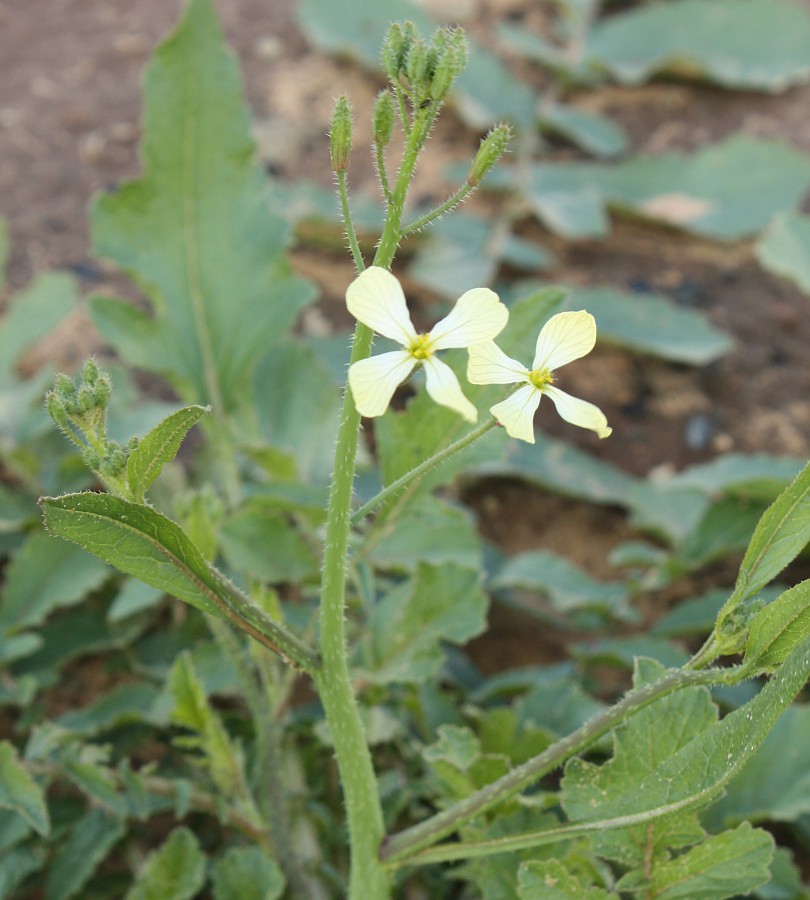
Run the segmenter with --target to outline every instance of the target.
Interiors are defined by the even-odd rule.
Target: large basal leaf
[[[657,294],[629,294],[610,288],[570,288],[564,307],[568,310],[586,309],[595,316],[598,328],[599,339],[668,360],[693,365],[704,365],[731,351],[732,342],[728,335],[712,325],[706,316],[697,311],[680,307],[665,297]]]
[[[487,599],[480,589],[478,572],[453,565],[437,567],[424,564],[419,566],[414,576],[393,589],[376,604],[370,617],[370,634],[365,646],[362,665],[365,677],[376,683],[419,683],[433,676],[441,667],[444,656],[440,642],[463,643],[482,632],[485,626]]]
[[[194,834],[187,827],[181,827],[174,830],[163,845],[149,856],[143,869],[133,887],[127,892],[125,900],[191,900],[203,886],[205,879],[206,858]]]
[[[703,79],[731,88],[777,91],[810,79],[810,17],[806,7],[791,0],[669,0],[609,17],[595,25],[587,43],[586,56],[593,65],[606,68],[613,77],[625,83],[639,83],[656,74]]]
[[[810,216],[804,216],[794,213],[786,213],[776,218],[757,245],[756,252],[758,259],[764,267],[792,281],[806,294],[810,295]]]
[[[231,411],[249,388],[249,377],[258,359],[282,337],[312,293],[307,283],[291,276],[283,255],[289,232],[282,218],[268,211],[262,171],[256,162],[236,64],[225,46],[210,0],[190,0],[181,25],[157,50],[145,78],[144,136],[141,148],[144,176],[95,201],[91,216],[94,247],[99,254],[115,261],[144,287],[153,305],[153,318],[124,302],[100,298],[92,302],[93,319],[104,335],[133,364],[166,375],[188,401]]]
[[[538,217],[552,230],[571,238],[602,237],[608,230],[607,208],[627,211],[635,216],[714,239],[733,240],[757,234],[775,214],[796,207],[810,184],[810,158],[782,142],[757,139],[740,134],[689,155],[674,152],[653,156],[638,157],[616,165],[592,163],[537,164],[525,195]]]
[[[425,36],[429,35],[434,26],[419,4],[410,0],[380,0],[374,3],[336,3],[331,0],[301,0],[296,7],[297,20],[303,32],[317,47],[335,54],[351,56],[368,68],[379,68],[380,47],[390,25],[394,21],[412,21]]]
[[[58,324],[69,313],[77,307],[78,295],[75,280],[68,275],[61,273],[46,273],[40,275],[22,292],[16,295],[6,307],[0,320],[0,389],[16,385],[17,380],[13,370],[24,351]]]

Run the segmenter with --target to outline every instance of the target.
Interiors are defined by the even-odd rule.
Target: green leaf
[[[31,874],[41,869],[45,861],[45,855],[41,848],[28,845],[22,845],[0,855],[0,899],[5,900],[15,897],[15,889]]]
[[[777,213],[797,205],[810,185],[810,158],[783,142],[755,139],[740,133],[690,155],[672,152],[655,156],[641,156],[616,165],[588,163],[535,164],[526,196],[537,216],[551,229],[571,238],[603,236],[608,230],[607,207],[717,240],[732,240],[754,235]]]
[[[163,591],[146,584],[140,580],[128,578],[123,580],[121,588],[107,611],[107,621],[113,625],[145,610],[154,608],[162,599],[165,595]]]
[[[748,823],[743,823],[734,830],[709,836],[702,843],[673,859],[665,860],[655,866],[651,879],[622,880],[618,886],[629,889],[636,883],[657,900],[724,900],[739,895],[749,895],[754,888],[768,881],[770,874],[769,868],[774,852],[774,838],[763,829],[755,829]]]
[[[180,827],[173,831],[160,849],[150,854],[134,886],[127,892],[125,900],[191,900],[202,887],[205,881],[206,859],[194,834],[187,827]]]
[[[290,455],[297,477],[306,482],[324,483],[329,482],[340,407],[340,394],[324,363],[309,346],[290,340],[276,347],[259,364],[255,375],[256,416],[262,437],[275,447]],[[343,344],[343,374],[345,378],[346,343]]]
[[[96,200],[90,213],[95,252],[118,263],[143,286],[153,304],[154,318],[125,303],[97,297],[90,305],[95,324],[130,363],[166,375],[186,401],[231,413],[244,399],[256,361],[281,340],[312,293],[308,283],[291,276],[283,255],[289,232],[285,222],[267,209],[263,171],[254,159],[254,148],[236,64],[225,46],[210,0],[190,0],[178,29],[158,49],[146,72],[142,178]]]
[[[709,828],[715,831],[746,820],[753,822],[795,822],[810,812],[810,706],[794,704],[779,719],[758,750],[734,780],[727,786],[725,794],[704,813],[703,818]]]
[[[25,291],[16,295],[7,306],[0,321],[0,387],[17,382],[12,370],[25,350],[61,322],[78,304],[78,293],[75,280],[64,273],[46,273],[38,276]]]
[[[46,836],[50,833],[50,823],[43,791],[20,762],[14,746],[9,741],[3,741],[0,745],[0,807],[14,811],[20,815],[33,828],[41,835]]]
[[[491,126],[494,121],[506,121],[521,130],[532,128],[536,122],[538,101],[535,93],[528,85],[513,76],[498,57],[474,41],[470,41],[469,56],[467,66],[458,79],[451,96],[451,101],[462,120],[472,128],[483,129]]]
[[[628,141],[627,135],[621,127],[614,122],[601,116],[567,105],[557,104],[548,109],[542,109],[540,113],[540,122],[541,130],[564,138],[597,157],[609,157],[618,155],[626,149]]]
[[[237,571],[244,571],[269,583],[296,582],[317,577],[319,562],[310,544],[293,526],[287,517],[264,498],[258,497],[246,502],[224,522],[220,531],[220,539],[223,551],[230,565]]]
[[[777,217],[758,243],[756,249],[756,254],[761,264],[767,269],[792,281],[806,294],[810,294],[810,216],[804,216],[794,213],[786,213]]]
[[[586,610],[627,619],[633,617],[627,606],[629,599],[628,587],[622,582],[602,582],[594,580],[583,570],[561,557],[546,551],[528,551],[510,557],[493,576],[489,587],[495,590],[514,589],[536,592],[547,596],[553,607],[563,613]]]
[[[747,454],[729,453],[717,457],[709,462],[689,467],[667,478],[667,486],[681,488],[697,488],[710,496],[733,494],[768,501],[774,499],[801,470],[805,461],[797,457],[777,457],[770,454]]]
[[[210,410],[199,406],[190,406],[177,411],[163,420],[138,442],[137,446],[131,451],[127,461],[127,481],[135,501],[141,502],[147,489],[160,473],[164,465],[174,459],[187,432]]]
[[[330,0],[302,0],[296,7],[296,18],[302,30],[309,40],[321,49],[334,53],[353,57],[367,67],[376,71],[379,67],[380,47],[392,21],[412,21],[423,35],[428,35],[434,28],[433,22],[422,10],[421,6],[410,0],[386,0],[371,4],[336,4]]]
[[[95,698],[87,705],[79,709],[70,710],[56,719],[56,723],[64,728],[86,737],[91,737],[110,729],[127,723],[142,722],[161,724],[160,720],[153,716],[153,710],[160,693],[158,686],[145,682],[134,682],[121,685]]]
[[[471,474],[481,477],[503,477],[520,478],[527,482],[561,494],[584,499],[591,502],[627,507],[631,500],[636,484],[644,484],[623,471],[588,454],[562,441],[542,435],[537,444],[533,446],[520,441],[512,441],[506,448],[505,461],[496,460],[476,465]]]
[[[629,793],[716,721],[717,712],[706,689],[695,686],[664,698],[635,714],[623,728],[614,732],[615,747],[612,759],[600,766],[574,758],[566,766],[561,798],[567,816],[573,821],[602,817],[598,811],[617,797]],[[632,868],[649,866],[673,850],[694,844],[703,837],[703,832],[694,813],[682,812],[669,818],[624,829],[606,829],[591,836],[595,853]],[[655,681],[664,671],[662,665],[641,658],[636,664],[635,687]]]
[[[576,786],[575,806],[579,821],[600,822],[599,837],[607,833],[605,829],[619,825],[628,814],[653,822],[664,816],[663,822],[673,821],[669,817],[706,804],[718,796],[726,785],[752,757],[782,714],[805,683],[810,673],[810,639],[806,639],[791,654],[755,698],[730,713],[718,723],[700,732],[670,755],[663,741],[652,749],[664,754],[650,774],[630,778],[613,795],[600,793],[595,789],[602,781],[599,775],[583,769],[587,765],[578,760],[571,764]],[[636,770],[642,758],[637,755],[626,768],[629,775]],[[672,726],[665,721],[660,724],[659,735],[667,733]],[[694,733],[692,722],[687,722],[687,730]],[[656,703],[645,712],[655,712]],[[610,780],[609,775],[604,779],[607,786]]]
[[[178,738],[175,742],[184,747],[199,751],[203,757],[204,764],[219,792],[249,820],[260,827],[261,820],[247,785],[244,757],[240,745],[232,741],[219,716],[209,704],[202,684],[196,675],[190,652],[184,651],[177,659],[171,671],[168,684],[174,703],[171,718],[173,723],[190,730],[193,734]]]
[[[218,595],[219,586],[208,564],[178,525],[149,507],[128,502],[112,495],[88,492],[42,499],[46,526],[50,532],[80,545],[126,574],[132,575],[165,592],[185,601],[209,614],[227,619],[210,597]]]
[[[423,562],[438,566],[448,564],[454,564],[466,569],[475,569],[481,566],[481,543],[470,513],[464,509],[451,506],[438,498],[427,495],[422,497],[389,523],[381,537],[373,544],[369,557],[376,566],[396,571],[411,571]]]
[[[588,289],[571,287],[563,309],[570,310],[587,309],[596,319],[600,341],[612,343],[668,360],[693,365],[705,365],[728,353],[732,348],[732,342],[727,334],[713,326],[705,315],[697,311],[678,306],[667,298],[657,294],[629,294],[609,288],[594,288]]]
[[[565,867],[561,862],[555,859],[538,861],[530,861],[522,864],[518,872],[518,897],[522,900],[609,900],[617,895],[607,892],[600,887],[583,885],[579,878]]]
[[[670,0],[666,3],[636,9],[599,21],[590,33],[585,53],[591,63],[606,68],[614,78],[625,83],[640,83],[655,74],[704,79],[726,87],[773,92],[810,79],[810,17],[800,4],[778,0]]]
[[[0,217],[0,291],[5,287],[6,266],[8,261],[10,250],[7,225],[4,219]]]
[[[506,774],[510,766],[510,757],[504,754],[482,753],[479,740],[468,728],[442,724],[438,730],[438,740],[424,749],[422,755],[439,782],[441,793],[452,799],[460,799],[468,796],[481,787]]]
[[[285,880],[277,863],[258,847],[231,847],[212,865],[211,872],[214,900],[277,900],[284,892]]]
[[[369,621],[370,634],[364,646],[363,668],[365,677],[377,684],[422,682],[436,674],[441,667],[444,657],[440,641],[461,644],[482,632],[485,627],[487,599],[480,589],[478,572],[449,564],[440,568],[420,563],[414,576],[391,590],[373,608]]]
[[[126,830],[124,823],[111,817],[101,809],[91,809],[73,827],[67,840],[60,848],[49,865],[45,888],[45,900],[67,900],[78,895],[87,884],[99,865],[123,836]]]
[[[810,540],[810,462],[763,514],[755,530],[741,565],[734,592],[727,605],[730,610],[753,596],[789,564],[804,548]]]
[[[55,609],[80,603],[92,591],[96,590],[111,575],[111,570],[99,560],[78,547],[55,539],[43,531],[34,531],[14,554],[6,571],[0,608],[0,627],[15,631],[41,624]]]
[[[757,614],[750,627],[744,662],[752,667],[752,671],[771,671],[784,661],[794,648],[810,634],[810,580],[806,580],[781,595]]]

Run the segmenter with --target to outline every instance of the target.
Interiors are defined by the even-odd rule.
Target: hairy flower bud
[[[373,134],[375,143],[380,146],[385,147],[390,141],[393,129],[395,116],[394,100],[390,91],[386,89],[379,92],[376,99],[373,111]]]
[[[430,98],[436,100],[443,100],[450,91],[454,82],[465,68],[467,59],[467,40],[464,31],[459,28],[441,28],[435,33],[432,44],[434,57],[434,62],[430,87]]]
[[[381,55],[381,66],[393,83],[398,81],[403,67],[406,45],[406,36],[401,25],[394,22],[390,27],[382,46]]]
[[[505,124],[501,124],[492,129],[482,141],[467,175],[467,183],[472,186],[478,186],[485,175],[498,161],[506,150],[511,136],[511,127]]]
[[[429,61],[428,50],[424,43],[421,39],[412,40],[407,50],[407,56],[405,60],[405,73],[412,90],[419,91],[426,79],[429,73]]]
[[[330,130],[330,145],[332,170],[337,173],[348,169],[352,142],[352,124],[351,111],[346,96],[340,96],[335,103]]]

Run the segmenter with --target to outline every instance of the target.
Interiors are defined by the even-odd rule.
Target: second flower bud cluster
[[[563,420],[595,432],[602,439],[612,432],[603,413],[595,405],[567,394],[554,385],[554,370],[589,353],[597,341],[595,320],[587,311],[564,312],[551,317],[539,333],[531,369],[506,355],[493,340],[506,326],[509,310],[489,288],[476,288],[463,294],[450,312],[428,332],[418,334],[412,322],[400,282],[386,269],[372,266],[360,274],[346,290],[347,307],[353,316],[376,333],[397,342],[403,348],[360,360],[350,365],[348,379],[356,407],[363,416],[374,417],[384,414],[396,389],[418,365],[424,369],[426,391],[435,402],[455,410],[471,423],[477,420],[477,409],[464,394],[453,370],[435,355],[444,349],[467,348],[469,353],[467,377],[472,384],[520,384],[506,399],[490,407],[490,412],[511,436],[534,444],[533,418],[543,394],[550,396]]]

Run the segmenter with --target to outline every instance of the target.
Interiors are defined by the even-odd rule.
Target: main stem
[[[390,895],[391,875],[378,856],[384,833],[384,825],[375,772],[350,677],[345,632],[345,590],[352,492],[361,417],[347,388],[344,394],[327,515],[322,581],[320,621],[320,643],[322,666],[314,675],[332,737],[344,796],[351,853],[349,891],[349,900],[386,900]],[[393,191],[374,265],[390,268],[401,235],[400,226],[406,196],[418,156],[432,124],[433,115],[420,114],[409,133],[402,162]],[[374,333],[365,325],[357,323],[350,362],[366,358],[370,353]]]

